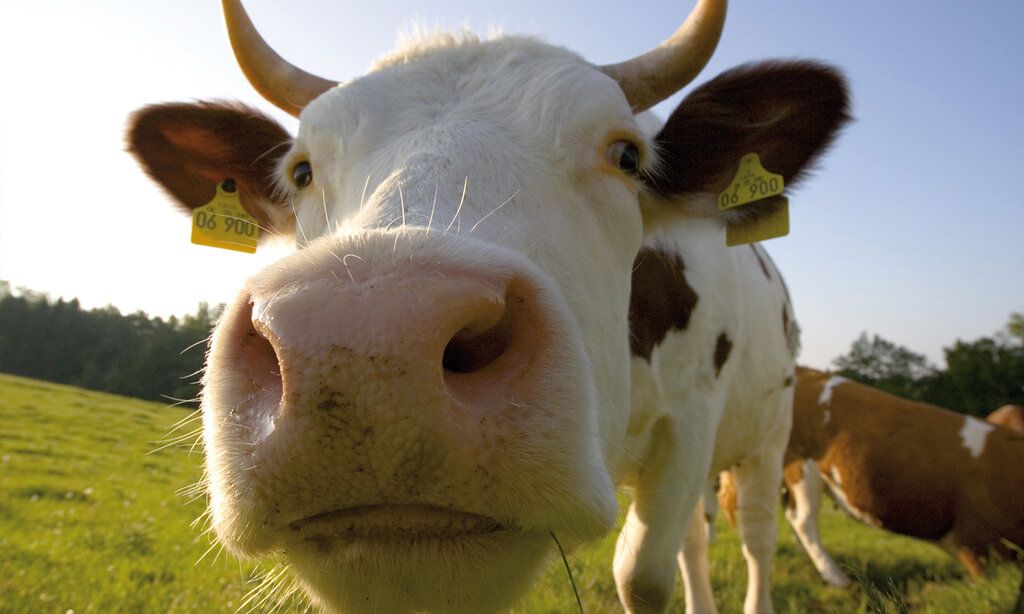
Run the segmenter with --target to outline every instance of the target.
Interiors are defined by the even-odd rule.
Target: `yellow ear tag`
[[[744,205],[776,195],[782,194],[784,190],[784,182],[782,176],[767,171],[762,165],[758,153],[748,153],[741,157],[738,170],[733,180],[727,189],[719,194],[718,203],[720,211]]]
[[[192,224],[191,243],[249,253],[255,253],[259,235],[259,228],[255,219],[248,214],[241,205],[238,190],[234,180],[228,179],[217,185],[215,197],[208,203],[192,210]]]
[[[781,197],[781,206],[772,214],[756,221],[739,225],[727,224],[726,231],[726,245],[730,247],[781,237],[789,234],[789,204],[787,198]]]

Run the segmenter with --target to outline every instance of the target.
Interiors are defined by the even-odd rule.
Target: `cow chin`
[[[287,543],[287,559],[297,578],[313,601],[330,611],[358,613],[367,612],[492,612],[506,609],[528,589],[552,543],[550,535],[504,527],[484,521],[477,529],[454,534],[449,527],[432,533],[412,531],[413,520],[420,512],[411,512],[406,525],[391,531],[353,536],[346,531],[352,526],[344,521],[329,528],[322,523],[310,533],[304,531]],[[428,513],[425,523],[440,521]]]

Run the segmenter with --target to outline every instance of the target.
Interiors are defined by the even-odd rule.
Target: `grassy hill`
[[[188,422],[168,436],[174,425],[196,415],[188,410],[0,374],[0,613],[168,612],[303,611],[304,605],[295,599],[278,606],[242,606],[258,575],[278,576],[271,568],[238,563],[212,545],[201,524],[189,526],[203,512],[204,500],[185,491],[201,477],[201,454],[189,451],[198,422]],[[1014,601],[1022,573],[1011,563],[995,567],[986,579],[972,585],[955,562],[933,546],[866,528],[830,508],[822,514],[822,535],[836,558],[861,584],[849,589],[826,588],[785,527],[780,525],[780,547],[776,557],[775,606],[781,612],[1007,612]],[[587,613],[619,612],[610,567],[615,538],[611,537],[569,557]],[[721,612],[741,611],[746,572],[735,532],[720,523],[717,542],[711,547],[713,581]],[[522,614],[565,613],[577,611],[561,560],[552,562],[541,583],[515,611]],[[168,437],[185,436],[181,443],[165,447]],[[674,609],[682,610],[681,588]]]

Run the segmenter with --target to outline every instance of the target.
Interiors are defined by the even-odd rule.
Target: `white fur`
[[[849,381],[845,378],[840,376],[832,376],[827,381],[819,397],[818,402],[821,405],[827,405],[831,400],[833,388]]]
[[[280,163],[278,181],[295,213],[297,253],[254,275],[215,333],[205,379],[204,416],[213,523],[222,542],[241,556],[264,556],[281,549],[310,596],[333,610],[487,612],[507,607],[527,586],[553,544],[551,532],[569,547],[601,535],[614,525],[616,505],[612,481],[622,463],[629,404],[628,310],[631,268],[643,233],[636,180],[609,168],[604,151],[615,138],[632,138],[652,162],[653,152],[617,83],[572,53],[528,38],[499,37],[491,41],[444,35],[412,42],[380,61],[371,73],[326,92],[303,109],[298,135]],[[389,394],[376,372],[338,353],[354,334],[338,322],[372,323],[390,307],[351,295],[350,287],[385,293],[378,281],[405,267],[441,267],[436,281],[409,278],[407,304],[444,281],[446,271],[465,270],[483,278],[500,274],[527,280],[554,336],[547,378],[502,414],[451,448],[448,433],[464,427],[443,416],[433,419],[429,385]],[[321,512],[393,501],[459,510],[500,520],[520,532],[502,537],[362,549],[336,546],[332,538],[295,535],[289,523]],[[257,305],[254,321],[285,358],[285,413],[277,416],[279,391],[256,390],[234,351],[248,323],[250,300]],[[313,410],[317,389],[335,385],[338,370],[353,375],[340,392],[375,400],[374,412],[359,423],[390,435],[368,448],[359,429],[348,432]],[[301,189],[290,186],[290,169],[301,160],[313,165],[313,183]],[[409,471],[420,477],[410,485],[394,481]],[[402,322],[395,322],[392,333],[402,342]]]
[[[821,542],[818,527],[818,519],[820,511],[822,488],[822,480],[816,463],[812,460],[805,460],[803,467],[803,476],[800,481],[789,485],[789,491],[792,498],[792,506],[786,508],[786,516],[800,543],[825,581],[831,585],[840,587],[850,585],[850,580],[826,551]],[[834,471],[835,476],[838,482],[838,472]]]
[[[723,228],[714,220],[686,220],[662,225],[647,237],[646,244],[680,254],[685,265],[687,280],[699,297],[686,331],[671,331],[648,361],[633,357],[633,412],[629,430],[626,481],[637,485],[637,497],[630,509],[616,548],[615,575],[623,602],[635,586],[650,593],[639,597],[659,604],[674,587],[673,559],[682,567],[688,612],[714,612],[706,561],[706,534],[699,500],[709,477],[734,467],[738,488],[738,514],[749,573],[745,612],[771,612],[770,571],[775,542],[775,512],[783,455],[790,431],[793,387],[781,385],[795,365],[783,327],[758,326],[762,313],[777,313],[787,298],[778,276],[767,280],[750,248],[725,248]],[[717,338],[724,331],[734,345],[718,376],[712,361]]]
[[[995,429],[995,425],[964,415],[964,423],[959,433],[962,445],[968,450],[973,458],[978,458],[983,453],[988,435]]]
[[[369,74],[328,91],[303,109],[298,136],[281,162],[278,181],[295,213],[297,253],[254,276],[226,314],[214,337],[205,380],[204,419],[214,525],[221,540],[238,554],[261,557],[282,549],[310,596],[331,609],[359,611],[491,611],[507,607],[528,585],[555,533],[571,545],[593,538],[614,523],[613,478],[640,486],[620,537],[614,564],[617,586],[627,606],[638,589],[658,599],[670,599],[678,565],[684,570],[690,611],[714,611],[697,500],[710,474],[736,467],[742,537],[749,570],[746,612],[770,612],[769,575],[775,540],[775,503],[791,418],[792,388],[781,383],[794,369],[793,345],[780,326],[761,326],[764,313],[778,314],[787,297],[778,277],[767,281],[750,249],[724,247],[724,229],[716,219],[643,220],[638,182],[608,167],[604,152],[611,139],[634,139],[653,165],[654,150],[616,83],[573,53],[526,38],[499,38],[484,42],[463,34],[415,41],[381,60]],[[385,385],[409,374],[345,358],[346,322],[376,324],[381,306],[345,287],[379,294],[378,280],[395,272],[412,290],[397,302],[413,302],[432,286],[401,270],[437,265],[446,270],[470,270],[482,277],[508,271],[534,286],[556,341],[549,375],[533,396],[453,446],[444,442],[462,426],[442,416],[432,420],[429,386],[397,394]],[[504,537],[347,550],[324,536],[295,536],[290,523],[326,511],[392,502],[456,509],[517,525],[522,532]],[[687,330],[671,332],[648,362],[630,355],[627,336],[631,268],[646,225],[649,244],[680,253],[700,300]],[[256,324],[286,357],[284,388],[254,389],[234,350],[249,325],[249,301],[257,304]],[[359,418],[376,431],[346,430],[344,420],[313,411],[317,389],[336,385],[337,372],[353,373],[350,393],[374,399],[373,411]],[[301,189],[289,187],[289,170],[299,161],[311,162],[314,182]],[[719,375],[712,364],[716,339],[724,331],[734,346]],[[387,433],[368,451],[366,432]],[[290,410],[279,417],[274,403],[283,394]],[[410,484],[393,481],[406,472],[420,477]]]

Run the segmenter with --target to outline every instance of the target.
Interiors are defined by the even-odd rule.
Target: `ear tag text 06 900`
[[[192,210],[191,242],[196,244],[250,253],[255,253],[259,235],[259,228],[255,219],[248,214],[241,205],[238,189],[233,179],[227,179],[217,185],[215,197],[208,203]]]
[[[747,205],[781,195],[785,188],[782,176],[768,171],[762,166],[758,153],[748,153],[741,158],[736,175],[725,191],[720,193],[718,199],[719,209],[723,211],[733,208]],[[783,197],[781,206],[769,216],[760,218],[753,222],[735,223],[727,223],[726,245],[732,246],[756,242],[787,235],[789,231],[788,201]]]

